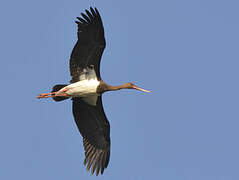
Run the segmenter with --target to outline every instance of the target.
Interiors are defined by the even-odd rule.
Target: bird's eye
[[[89,68],[92,69],[94,68],[94,65],[90,65]]]

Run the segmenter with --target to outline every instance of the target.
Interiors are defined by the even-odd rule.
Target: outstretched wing
[[[81,13],[82,17],[77,17],[78,21],[74,21],[78,24],[78,40],[73,49],[70,60],[70,70],[72,78],[71,83],[76,82],[80,80],[80,78],[79,78],[84,71],[89,67],[94,67],[98,80],[100,80],[100,62],[102,54],[106,45],[104,35],[104,30],[102,21],[99,13],[97,9],[95,8],[94,10],[91,6],[90,11],[86,10],[85,9],[86,13],[87,14]]]
[[[98,96],[97,103],[96,105],[89,105],[86,101],[79,98],[73,98],[73,112],[74,118],[80,132],[83,137],[83,143],[85,151],[85,156],[84,165],[88,164],[87,165],[87,170],[91,169],[92,175],[96,171],[96,175],[98,175],[100,170],[103,175],[104,169],[108,166],[110,155],[110,126],[103,109],[101,96]]]

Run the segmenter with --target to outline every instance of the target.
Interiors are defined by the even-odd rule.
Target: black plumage
[[[100,170],[103,175],[104,169],[108,166],[110,155],[110,128],[109,123],[106,117],[103,109],[101,96],[98,96],[96,107],[87,103],[80,98],[73,98],[73,112],[74,118],[80,132],[83,137],[83,143],[85,151],[85,159],[84,164],[87,165],[87,170],[91,169],[92,175],[96,169],[96,174],[97,176]],[[78,17],[76,22],[78,25],[78,40],[75,45],[72,52],[70,60],[70,70],[72,78],[71,83],[77,82],[82,73],[85,73],[84,69],[89,67],[93,67],[96,73],[97,79],[101,81],[100,74],[100,62],[102,54],[106,45],[104,35],[104,30],[101,18],[99,13],[97,9],[90,8],[90,13],[87,9],[85,14],[81,13],[83,18]]]
[[[83,138],[83,142],[85,153],[84,165],[87,165],[87,170],[91,169],[92,175],[95,171],[97,176],[100,171],[103,175],[104,170],[108,165],[110,157],[110,126],[103,109],[102,100],[102,93],[109,91],[114,91],[122,89],[133,89],[145,92],[151,92],[137,86],[132,83],[127,83],[117,86],[113,86],[109,85],[102,80],[100,76],[100,65],[101,57],[106,45],[104,35],[104,29],[100,15],[97,9],[90,8],[90,11],[86,10],[85,13],[81,13],[82,17],[77,17],[78,21],[76,21],[78,28],[78,39],[72,51],[70,59],[70,73],[72,77],[71,84],[59,84],[54,86],[51,93],[43,93],[36,97],[39,98],[48,98],[52,97],[55,101],[61,101],[72,98],[73,104],[73,115],[78,128]]]
[[[83,69],[90,65],[93,65],[98,80],[101,80],[100,73],[100,62],[102,54],[106,45],[104,34],[104,30],[102,21],[99,13],[97,9],[90,8],[90,13],[87,9],[86,11],[86,15],[82,13],[81,14],[83,18],[78,17],[76,18],[80,21],[75,21],[78,25],[78,39],[75,45],[71,54],[70,63],[70,70],[72,78],[71,83],[72,83],[76,82],[80,80],[79,78],[81,74],[82,72],[83,74]]]
[[[92,167],[92,175],[94,172],[95,168],[97,169],[96,174],[97,176],[100,170],[102,174],[108,165],[110,156],[110,126],[103,109],[101,96],[98,96],[97,102],[96,106],[92,106],[79,98],[73,98],[73,112],[74,118],[80,132],[83,137],[83,143],[85,151],[85,159],[84,164],[87,165],[87,171]]]

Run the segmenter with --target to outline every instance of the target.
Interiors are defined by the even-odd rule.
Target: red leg
[[[36,97],[40,99],[41,98],[47,98],[59,96],[70,96],[68,94],[64,93],[61,92],[65,92],[69,90],[69,88],[67,88],[65,89],[61,91],[60,90],[61,94],[60,95],[56,95],[56,93],[60,92],[59,91],[57,92],[45,93],[41,94],[38,96]]]

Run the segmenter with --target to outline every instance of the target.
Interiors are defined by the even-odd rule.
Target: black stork
[[[74,21],[78,24],[78,40],[73,49],[70,59],[70,73],[72,77],[70,84],[59,84],[54,86],[51,93],[43,93],[36,97],[41,98],[47,98],[51,97],[56,101],[61,101],[70,98],[73,100],[73,116],[80,132],[83,138],[83,144],[85,152],[85,156],[84,165],[87,165],[87,170],[91,169],[91,173],[98,175],[100,171],[103,175],[104,169],[108,166],[110,155],[110,126],[102,106],[102,93],[109,91],[113,91],[123,89],[134,89],[146,92],[151,92],[149,91],[138,87],[132,83],[128,83],[118,86],[113,86],[109,85],[102,80],[100,74],[100,60],[106,44],[104,36],[104,29],[100,15],[97,9],[90,8],[90,10],[85,10],[86,14],[81,13],[82,17],[77,17],[78,21]]]

